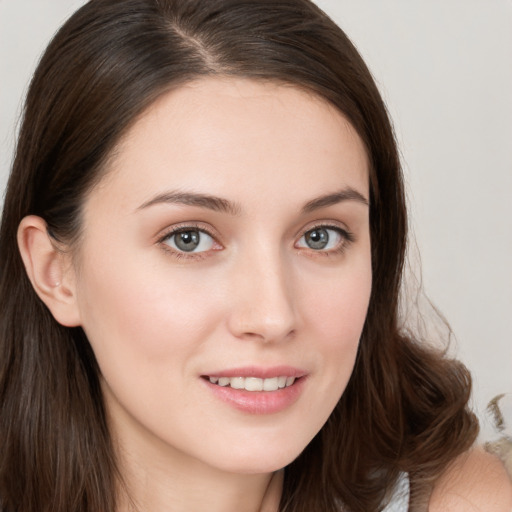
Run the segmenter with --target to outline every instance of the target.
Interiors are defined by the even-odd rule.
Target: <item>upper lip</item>
[[[278,366],[266,367],[253,366],[249,366],[225,369],[220,371],[215,371],[211,373],[203,374],[207,377],[252,377],[264,379],[283,376],[299,378],[305,376],[307,372],[298,368],[286,365],[282,365]]]

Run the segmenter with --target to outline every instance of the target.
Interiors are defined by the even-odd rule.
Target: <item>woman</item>
[[[408,510],[467,510],[468,502],[487,510],[506,510],[512,503],[505,473],[495,459],[471,448],[477,433],[476,420],[467,407],[471,381],[464,367],[418,342],[400,327],[397,308],[406,237],[406,212],[397,150],[386,111],[366,66],[341,30],[308,0],[254,1],[91,0],[64,25],[45,52],[31,84],[3,213],[0,243],[2,308],[0,381],[1,427],[0,497],[3,511],[255,510],[328,511]]]

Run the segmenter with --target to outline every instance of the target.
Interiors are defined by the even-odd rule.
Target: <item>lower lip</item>
[[[295,380],[294,385],[274,391],[251,391],[235,389],[228,386],[221,386],[212,383],[205,379],[202,379],[216,397],[232,406],[236,409],[251,414],[274,414],[282,411],[292,406],[298,399],[303,389],[306,377],[302,377]]]

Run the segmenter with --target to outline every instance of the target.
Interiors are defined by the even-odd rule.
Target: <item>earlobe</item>
[[[69,260],[69,255],[62,251],[48,233],[46,222],[40,217],[31,215],[24,218],[19,225],[17,237],[20,253],[28,276],[36,293],[46,305],[56,320],[64,326],[73,327],[80,325],[80,317],[76,297],[74,272]]]

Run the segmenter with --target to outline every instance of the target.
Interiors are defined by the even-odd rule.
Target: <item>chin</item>
[[[285,467],[295,460],[305,448],[305,444],[285,446],[282,441],[274,448],[268,445],[258,447],[252,450],[246,448],[235,446],[229,449],[229,455],[220,458],[221,462],[215,457],[215,466],[222,470],[230,473],[245,474],[258,474],[271,473],[279,470]]]
[[[224,464],[220,468],[221,470],[230,473],[245,475],[267,474],[275,472],[285,467],[292,462],[295,458],[280,458],[261,460],[261,456],[259,459],[248,459],[241,461],[233,461],[232,463]]]

